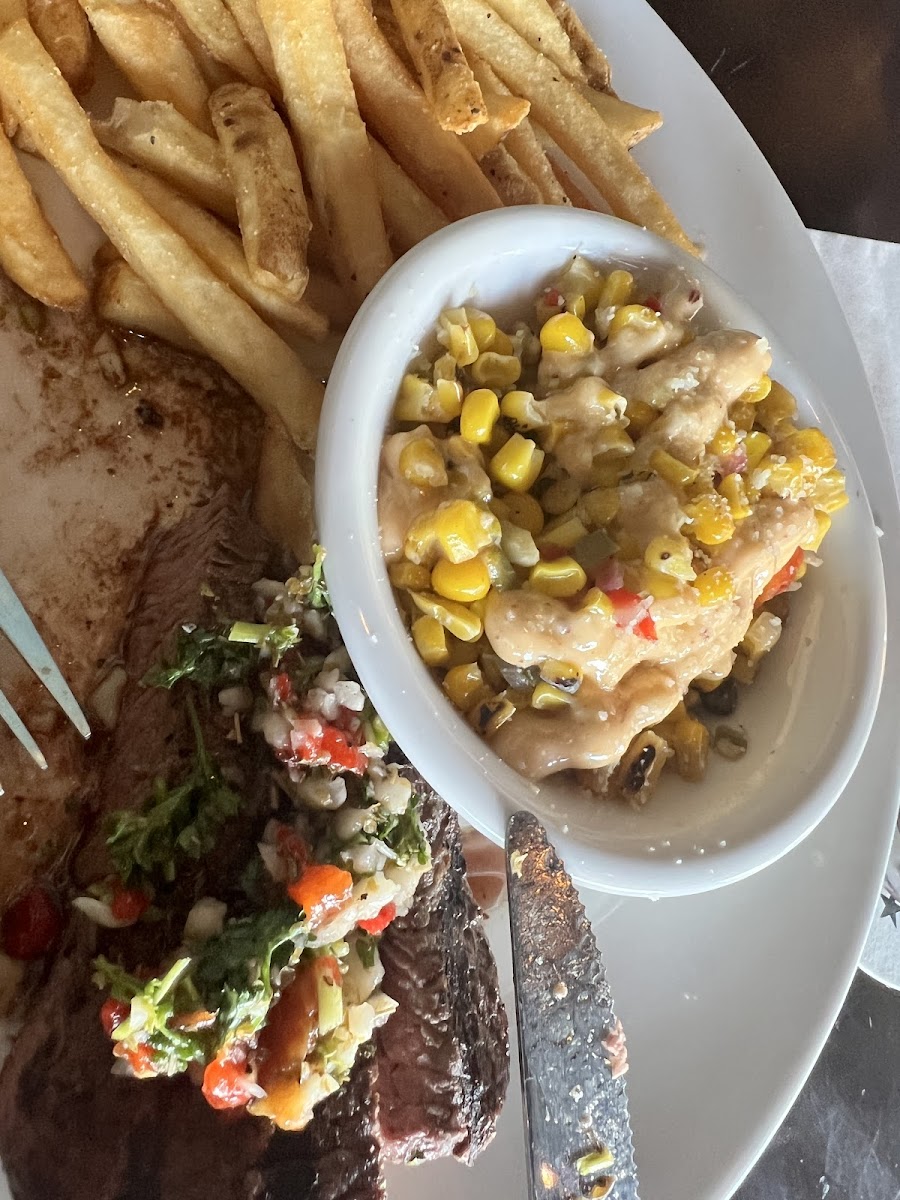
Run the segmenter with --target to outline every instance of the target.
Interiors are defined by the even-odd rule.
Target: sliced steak
[[[400,1003],[397,1011],[377,1035],[380,1126],[385,1156],[392,1161],[404,1162],[450,1155],[471,1163],[492,1139],[509,1080],[508,1022],[499,992],[496,967],[466,878],[457,817],[420,779],[416,782],[426,799],[423,816],[432,847],[432,868],[420,883],[412,911],[390,924],[379,947],[385,970],[384,991]]]

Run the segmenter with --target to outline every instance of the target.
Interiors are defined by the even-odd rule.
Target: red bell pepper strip
[[[360,929],[371,935],[376,935],[382,933],[395,918],[397,914],[396,905],[392,902],[388,902],[379,912],[375,917],[368,920],[360,920],[358,924]]]
[[[756,602],[756,607],[760,607],[786,590],[793,582],[800,568],[803,564],[805,556],[802,548],[798,548],[788,561],[768,582]]]

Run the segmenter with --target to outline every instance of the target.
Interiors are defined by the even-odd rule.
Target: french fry
[[[362,300],[391,265],[392,257],[380,210],[374,164],[330,0],[259,0],[259,10],[271,45],[291,124],[300,144],[317,217],[333,253],[336,274],[358,300]]]
[[[480,160],[480,166],[497,191],[506,206],[543,203],[541,193],[537,186],[520,167],[504,145],[500,144]]]
[[[448,223],[444,214],[418,187],[380,144],[374,139],[370,139],[376,170],[383,214],[391,241],[398,253],[402,254]]]
[[[164,101],[139,101],[117,96],[110,117],[105,121],[94,121],[94,133],[103,146],[158,175],[202,206],[210,209],[232,223],[236,221],[235,199],[226,169],[224,154],[216,138],[199,130],[172,105]]]
[[[420,88],[414,83],[378,28],[374,18],[361,0],[334,0],[334,9],[343,39],[360,109],[367,125],[408,175],[450,219],[457,219],[481,211],[501,207],[501,201],[458,136],[441,129],[434,117]]]
[[[268,86],[268,80],[262,67],[245,41],[233,16],[222,0],[172,0],[173,5],[186,25],[214,58],[235,72],[239,77],[256,86],[264,88]]]
[[[253,510],[257,520],[277,545],[288,548],[298,562],[309,562],[312,556],[313,524],[313,501],[310,480],[312,474],[311,465],[305,461],[277,423],[267,422],[264,433],[253,500]]]
[[[545,128],[559,146],[598,191],[615,215],[646,227],[693,253],[697,251],[670,208],[604,121],[571,83],[561,78],[551,61],[539,54],[483,0],[448,0],[448,7],[466,49],[487,58],[512,92],[530,99],[532,116]]]
[[[498,0],[493,6],[496,13],[537,51],[548,59],[569,79],[586,81],[586,73],[575,52],[566,33],[546,0]]]
[[[432,110],[442,128],[458,134],[468,133],[487,121],[487,112],[480,88],[466,59],[441,0],[390,0],[404,41]]]
[[[272,51],[256,5],[255,0],[223,0],[246,43],[265,72],[271,84],[276,83],[277,79]]]
[[[27,19],[27,0],[0,0],[0,32],[17,19]],[[16,134],[17,126],[14,117],[0,106],[0,129],[6,133],[7,137],[11,138]]]
[[[31,296],[45,304],[63,308],[78,308],[87,302],[87,288],[42,211],[35,195],[18,162],[15,151],[4,133],[0,131],[0,265],[9,277]]]
[[[606,92],[600,91],[586,85],[575,83],[577,90],[595,109],[600,116],[627,149],[633,148],[662,125],[663,119],[659,112],[642,108],[631,104]]]
[[[129,81],[139,96],[145,99],[167,101],[200,129],[211,132],[212,128],[208,110],[209,89],[171,10],[156,0],[80,0],[92,27],[112,60]]]
[[[574,207],[590,211],[600,211],[597,206],[585,193],[556,155],[551,150],[548,155],[551,166],[560,185],[565,191]]]
[[[122,258],[117,259],[100,267],[96,275],[93,298],[95,310],[101,319],[129,331],[155,336],[181,349],[203,355],[203,348],[186,330],[181,322],[167,309],[148,285]]]
[[[234,193],[244,250],[250,273],[256,281],[296,301],[302,295],[308,282],[307,249],[311,227],[301,175],[290,136],[267,92],[237,82],[219,89],[210,98],[210,109]]]
[[[572,47],[584,69],[588,85],[603,92],[608,93],[610,89],[610,66],[606,55],[595,43],[576,14],[570,7],[566,0],[547,0],[561,26],[565,32]]]
[[[315,340],[323,338],[327,332],[327,320],[312,308],[305,297],[289,301],[279,292],[259,284],[250,273],[240,239],[216,218],[182,196],[162,180],[138,168],[121,163],[122,173],[143,198],[192,248],[218,276],[263,318],[279,323]]]
[[[93,65],[90,28],[85,14],[77,0],[27,0],[27,16],[35,32],[73,90],[79,94],[88,90],[93,82]]]
[[[241,384],[271,418],[283,421],[294,441],[304,450],[313,451],[323,392],[296,355],[268,325],[212,271],[187,242],[172,229],[130,183],[94,137],[89,120],[27,23],[19,20],[0,34],[0,95],[34,139],[40,151],[131,266],[181,322],[192,337]]]
[[[479,162],[500,144],[503,139],[527,117],[530,110],[530,102],[513,96],[491,70],[490,66],[482,60],[472,62],[472,69],[481,88],[488,116],[487,122],[464,136],[466,144],[472,154]]]
[[[372,0],[372,4],[366,3],[366,7],[371,11],[381,32],[397,57],[411,76],[415,78],[417,72],[404,41],[400,27],[389,0]]]
[[[542,203],[564,206],[571,205],[571,200],[557,178],[552,166],[534,131],[531,121],[527,119],[507,135],[504,144],[510,154],[539,190]]]

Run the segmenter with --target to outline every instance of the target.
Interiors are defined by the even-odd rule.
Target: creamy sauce
[[[109,357],[101,358],[95,351],[102,329],[90,319],[30,308],[42,321],[38,337],[22,327],[20,292],[0,280],[0,351],[5,369],[0,405],[0,563],[80,701],[86,703],[101,669],[117,650],[140,567],[142,541],[153,524],[174,522],[227,479],[241,492],[252,486],[260,423],[254,408],[221,373],[206,364],[136,338],[108,338]],[[40,772],[5,728],[0,725],[0,783],[6,791],[0,804],[0,905],[38,869],[46,866],[77,827],[69,802],[89,768],[90,752],[16,653],[0,638],[0,685],[47,755],[50,770]]]

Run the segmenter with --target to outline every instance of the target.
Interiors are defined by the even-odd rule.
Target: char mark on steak
[[[381,1135],[386,1159],[401,1162],[451,1155],[470,1164],[492,1139],[509,1080],[508,1022],[499,992],[496,966],[484,933],[482,919],[466,880],[457,817],[418,776],[414,785],[425,798],[423,818],[432,848],[432,868],[421,880],[412,911],[390,924],[379,947],[385,970],[384,989],[400,1006],[377,1036]]]

